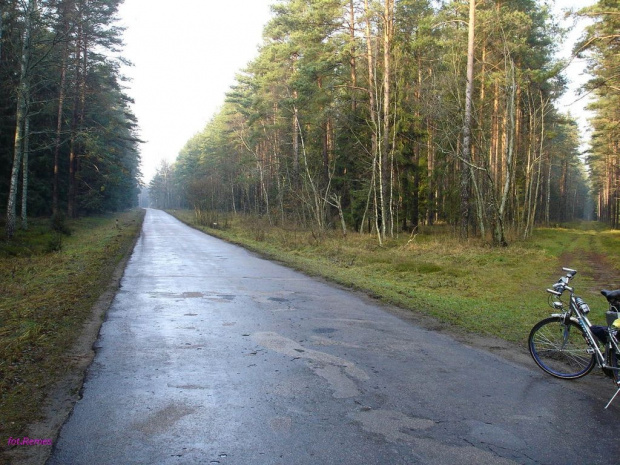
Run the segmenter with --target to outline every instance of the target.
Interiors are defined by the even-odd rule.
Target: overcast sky
[[[186,142],[195,134],[201,131],[223,103],[225,94],[234,82],[235,74],[256,57],[264,25],[269,21],[271,0],[138,0],[125,0],[120,10],[121,24],[127,28],[124,34],[125,47],[122,55],[135,65],[123,72],[132,79],[128,93],[135,101],[134,111],[138,119],[141,137],[147,142],[141,146],[143,180],[148,183],[162,159],[173,161]]]
[[[587,96],[579,96],[578,91],[579,87],[586,83],[589,77],[584,71],[586,64],[584,60],[574,59],[570,63],[566,71],[566,75],[569,81],[569,91],[562,97],[558,103],[558,107],[559,111],[569,113],[578,121],[581,130],[582,146],[582,150],[586,150],[589,142],[590,135],[589,133],[590,127],[587,120],[589,115],[585,108],[589,100]],[[583,32],[586,25],[584,20],[577,24],[571,19],[566,19],[563,24],[565,27],[572,26],[573,28],[569,34],[565,43],[559,55],[563,58],[569,58],[572,53],[573,44],[579,39]],[[597,0],[556,0],[556,11],[561,15],[567,8],[580,9],[595,4]]]
[[[141,138],[147,142],[141,145],[142,167],[145,182],[149,182],[161,160],[173,161],[186,142],[195,134],[201,131],[223,103],[226,93],[234,82],[235,75],[257,56],[258,45],[262,42],[262,31],[271,16],[270,7],[274,0],[140,0],[125,0],[120,10],[121,24],[127,28],[124,34],[125,47],[122,55],[134,63],[133,67],[125,69],[124,74],[131,78],[128,93],[135,101],[133,108],[138,119]],[[572,92],[561,101],[561,111],[570,111],[576,116],[582,113],[583,101],[574,103],[576,98]],[[571,80],[575,83],[583,82],[583,63],[575,62],[569,70]],[[556,0],[558,11],[566,5],[580,7],[592,4],[596,0]],[[572,46],[569,42],[564,49],[569,50]],[[571,41],[578,35],[573,34]]]

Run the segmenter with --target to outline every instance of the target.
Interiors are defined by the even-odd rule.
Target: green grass
[[[577,291],[592,307],[592,322],[603,322],[606,302],[599,293],[600,289],[620,287],[616,279],[620,254],[620,232],[609,230],[599,223],[580,223],[561,228],[544,228],[536,230],[533,238],[526,241],[514,242],[507,248],[494,248],[473,240],[464,245],[443,227],[425,228],[413,237],[406,236],[391,240],[379,248],[376,237],[349,233],[345,239],[338,232],[318,234],[291,227],[272,227],[262,219],[231,215],[224,218],[220,213],[218,229],[199,226],[209,233],[239,244],[312,275],[322,276],[345,286],[361,290],[383,301],[416,312],[434,317],[456,331],[461,330],[494,336],[520,344],[525,342],[532,326],[553,311],[547,304],[546,289],[560,277],[562,265],[572,267],[580,271],[573,283]],[[174,216],[196,227],[193,211],[173,211]]]
[[[18,231],[12,241],[0,241],[0,419],[0,437],[19,436],[27,424],[37,419],[46,390],[70,367],[63,356],[76,339],[94,304],[108,284],[115,269],[122,258],[128,254],[142,223],[143,211],[133,211],[110,216],[85,218],[65,222],[72,234],[64,236],[50,230],[50,220],[30,220],[29,231]]]

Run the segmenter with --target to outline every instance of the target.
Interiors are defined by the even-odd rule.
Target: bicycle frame
[[[617,338],[613,332],[609,330],[607,332],[607,341],[605,344],[605,355],[600,349],[596,339],[591,329],[591,324],[587,316],[581,309],[574,294],[574,288],[567,285],[568,281],[575,275],[569,275],[561,279],[564,289],[570,292],[569,308],[561,313],[552,314],[551,316],[563,318],[565,322],[568,319],[579,325],[582,330],[589,348],[588,352],[594,354],[598,367],[605,370],[611,370],[617,372],[620,368],[609,365],[606,357],[611,351],[615,351],[616,354],[620,352]],[[618,389],[605,407],[606,410],[620,392],[620,382],[617,382]],[[560,300],[553,303],[553,307],[559,309],[564,309],[564,303]],[[563,293],[548,288],[547,292],[560,298]],[[566,324],[564,336],[564,342],[568,341],[568,334],[570,330],[570,326]],[[563,270],[576,273],[574,270],[564,268]]]

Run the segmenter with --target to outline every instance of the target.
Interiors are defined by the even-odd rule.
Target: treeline
[[[130,100],[124,92],[120,70],[121,59],[113,57],[122,45],[122,30],[115,25],[118,6],[123,0],[0,0],[0,204],[7,206],[6,222],[7,236],[12,237],[18,224],[17,213],[21,213],[21,226],[27,228],[27,215],[75,216],[125,208],[137,204],[139,161],[136,119],[130,109]]]
[[[200,217],[205,210],[244,211],[265,215],[273,222],[293,221],[318,229],[334,227],[376,234],[380,242],[401,230],[412,230],[420,224],[449,223],[465,237],[474,234],[505,245],[508,231],[527,237],[535,225],[581,219],[591,201],[585,169],[579,158],[579,131],[573,119],[558,112],[553,104],[565,90],[561,63],[554,61],[554,54],[563,37],[547,5],[534,0],[486,0],[471,7],[469,1],[385,0],[282,0],[273,5],[273,18],[264,30],[264,42],[256,59],[239,75],[220,112],[185,146],[173,165],[163,164],[150,185],[151,201],[158,207],[188,206]]]
[[[582,11],[581,15],[592,20],[592,24],[575,50],[577,54],[584,56],[588,59],[588,71],[592,78],[583,90],[593,97],[593,102],[590,107],[594,114],[591,122],[593,129],[591,144],[592,150],[588,157],[588,163],[592,170],[592,177],[599,218],[617,229],[620,225],[620,68],[620,3],[616,0],[600,0],[597,4]]]

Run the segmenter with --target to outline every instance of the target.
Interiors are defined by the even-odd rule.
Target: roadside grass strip
[[[13,240],[0,242],[0,419],[0,437],[18,437],[28,425],[39,418],[46,392],[73,364],[65,355],[81,332],[94,304],[110,281],[113,273],[122,258],[129,254],[141,227],[144,211],[133,210],[119,214],[68,220],[65,224],[68,231],[61,233],[51,230],[49,219],[32,219],[28,231],[19,231]]]

